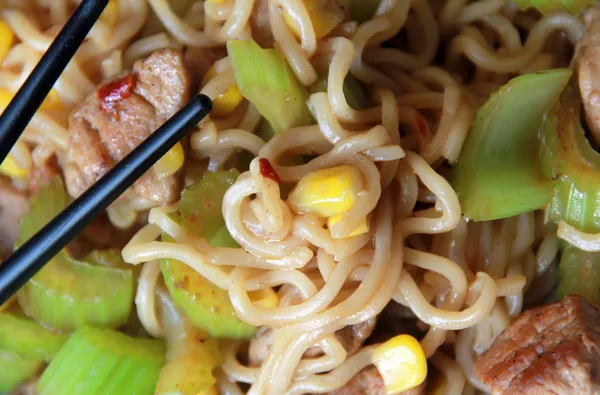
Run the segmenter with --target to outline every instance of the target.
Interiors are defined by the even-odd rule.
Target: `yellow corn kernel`
[[[229,114],[240,104],[243,99],[242,95],[236,83],[234,85],[218,96],[213,102],[213,108],[211,112],[211,117],[223,117]],[[217,75],[214,64],[207,72],[203,78],[202,85],[205,85]]]
[[[409,335],[399,335],[378,346],[372,354],[372,360],[384,380],[388,394],[395,394],[415,387],[421,384],[425,379],[427,375],[427,362],[423,349],[417,340],[413,337]]]
[[[117,24],[119,15],[119,9],[118,0],[109,0],[109,1],[101,15],[99,19],[103,22],[110,27],[114,27]]]
[[[2,62],[12,45],[14,40],[14,33],[8,24],[4,21],[0,19],[0,62]]]
[[[55,110],[62,109],[62,103],[55,89],[52,89],[46,98],[41,105],[40,108],[44,110]],[[14,97],[14,93],[6,89],[0,88],[0,113],[5,109],[13,98]]]
[[[303,176],[289,196],[288,202],[295,211],[299,213],[313,212],[323,217],[334,217],[345,213],[352,208],[356,200],[358,193],[363,189],[364,185],[362,173],[355,167],[348,165],[343,165],[332,168],[324,169],[309,173]]]
[[[19,167],[16,161],[13,156],[9,154],[0,165],[0,173],[13,178],[24,178],[28,176],[28,171]]]
[[[334,0],[302,0],[305,6],[312,24],[317,40],[325,36],[334,29],[337,25],[343,21],[344,17],[344,13]],[[289,13],[287,9],[283,9],[283,17],[286,23],[292,30],[299,39],[301,36],[300,22]]]
[[[365,217],[353,232],[352,232],[347,236],[343,238],[347,238],[360,235],[369,232],[370,228],[368,219]],[[331,228],[333,224],[337,223],[341,219],[343,215],[337,215],[339,216],[329,217],[328,220],[328,227]],[[335,236],[334,239],[336,238]]]
[[[258,290],[254,291],[250,291],[248,294],[253,304],[264,308],[272,308],[278,306],[279,300],[277,293],[271,288],[266,288]]]
[[[183,166],[184,160],[184,152],[181,143],[177,143],[160,159],[155,163],[154,168],[155,173],[159,179],[165,178],[173,174]]]

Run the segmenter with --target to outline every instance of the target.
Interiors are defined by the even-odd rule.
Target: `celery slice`
[[[283,132],[293,127],[307,125],[314,123],[313,118],[307,106],[308,94],[307,90],[297,79],[284,58],[275,49],[262,49],[254,40],[229,40],[227,44],[228,53],[238,86],[243,96],[255,105],[258,110],[270,123],[275,133]]]
[[[458,162],[453,171],[453,184],[458,194],[462,209],[466,217],[479,221],[504,218],[541,208],[549,202],[552,196],[552,187],[541,172],[537,159],[539,146],[537,135],[544,114],[558,98],[571,76],[571,69],[556,69],[548,71],[527,74],[512,79],[490,98],[479,110],[463,148]]]
[[[350,13],[350,19],[362,23],[371,19],[375,13],[381,2],[381,0],[348,0],[348,6]]]
[[[42,361],[34,359],[23,357],[9,350],[0,349],[0,393],[11,392],[15,387],[29,378],[33,377],[42,367]]]
[[[557,223],[561,219],[585,232],[600,232],[600,154],[592,148],[585,135],[580,119],[581,105],[578,89],[574,83],[569,85],[561,96],[560,100],[551,110],[543,123],[540,134],[541,143],[540,154],[540,162],[544,175],[553,182],[555,194],[546,212],[547,217]]]
[[[40,326],[38,323],[20,314],[6,312],[0,314],[0,349],[6,349],[17,353],[24,358],[41,360],[48,362],[54,357],[67,339],[66,336],[57,334],[49,331]]]
[[[164,363],[164,343],[156,340],[133,338],[113,330],[84,327],[74,333],[65,344],[41,376],[37,386],[39,393],[43,395],[69,395],[84,394],[89,395],[100,394],[104,395],[113,394],[153,394],[160,370]]]
[[[87,324],[103,327],[118,327],[124,325],[127,321],[133,305],[134,285],[133,273],[131,270],[97,266],[69,258],[62,254],[56,257],[31,279],[18,293],[19,302],[23,310],[30,316],[45,327],[59,331],[70,331]]]
[[[239,320],[231,304],[228,293],[213,284],[187,265],[175,260],[167,259],[161,261],[161,269],[168,289],[174,303],[183,310],[193,324],[205,330],[215,337],[247,338],[252,336],[256,328]],[[212,245],[224,247],[237,247],[237,243],[233,240],[227,231],[221,210],[223,197],[228,188],[233,184],[238,175],[237,171],[221,171],[213,173],[206,172],[204,178],[197,184],[183,192],[178,211],[172,215],[187,231],[206,238]],[[163,240],[171,241],[167,235],[163,235]]]
[[[547,13],[561,11],[566,11],[572,14],[576,14],[587,6],[596,3],[596,1],[588,0],[514,0],[514,2],[520,9],[525,10],[530,8],[534,8],[545,14]]]
[[[344,80],[343,91],[347,102],[350,107],[356,110],[364,109],[370,105],[370,101],[367,96],[364,89],[359,81],[349,73]],[[310,87],[310,93],[326,92],[327,90],[328,73],[320,74],[317,82]]]
[[[571,245],[569,245],[563,250],[559,265],[559,284],[558,288],[559,298],[572,294],[578,294],[584,297],[592,303],[598,303],[600,298],[600,253],[585,252]]]
[[[45,327],[59,331],[69,331],[86,324],[111,327],[118,327],[125,323],[133,305],[134,282],[132,270],[91,264],[70,258],[66,253],[61,252],[18,291],[19,303],[24,312]],[[61,179],[57,177],[51,180],[48,186],[40,190],[31,200],[31,209],[24,217],[22,221],[17,244],[22,244],[68,205],[68,197]]]

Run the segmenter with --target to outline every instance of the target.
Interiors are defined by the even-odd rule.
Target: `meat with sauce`
[[[188,101],[190,92],[190,77],[182,53],[173,49],[161,49],[150,55],[147,59],[136,61],[131,72],[125,72],[113,77],[101,84],[99,88],[74,108],[69,117],[69,142],[64,169],[66,183],[70,196],[77,197],[93,184],[174,114]],[[136,195],[158,204],[170,203],[178,200],[182,184],[181,173],[159,179],[152,169],[139,179],[127,193]]]
[[[185,59],[191,74],[191,84],[193,91],[199,88],[205,75],[215,62],[227,56],[227,52],[225,48],[213,48],[197,47],[189,46],[185,51]]]
[[[8,256],[12,251],[17,238],[21,219],[27,212],[29,208],[29,204],[28,199],[25,193],[18,190],[12,185],[8,179],[0,176],[0,255]]]
[[[586,31],[577,44],[574,59],[574,66],[577,72],[579,85],[583,104],[590,133],[597,145],[600,145],[600,81],[597,76],[600,75],[600,8],[590,8],[585,11],[584,19],[586,26]]]
[[[354,325],[347,326],[336,332],[336,337],[342,346],[346,349],[348,356],[352,355],[357,352],[372,333],[375,328],[377,319],[374,317],[364,322]],[[252,366],[260,366],[265,359],[274,340],[274,331],[267,327],[260,327],[254,338],[251,340],[249,348],[249,361]],[[312,358],[320,355],[320,350],[317,348],[311,348],[305,353],[305,357]]]
[[[374,366],[369,366],[362,370],[343,386],[335,390],[328,392],[327,395],[387,395],[384,382],[382,377],[378,371]],[[424,381],[421,385],[405,391],[398,393],[398,395],[421,395],[425,393],[426,381]]]
[[[482,382],[487,385],[493,394],[594,394],[600,394],[600,349],[600,308],[589,303],[581,297],[572,295],[565,298],[560,302],[536,308],[525,312],[512,323],[495,341],[490,349],[480,357],[475,366],[475,371]]]

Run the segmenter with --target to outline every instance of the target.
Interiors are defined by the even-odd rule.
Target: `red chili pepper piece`
[[[134,79],[132,75],[129,75],[125,77],[107,84],[98,89],[97,96],[103,109],[111,109],[113,104],[121,100],[129,98],[132,95],[134,86]]]
[[[260,171],[263,176],[272,180],[279,184],[281,181],[278,175],[267,158],[259,158],[259,165]]]

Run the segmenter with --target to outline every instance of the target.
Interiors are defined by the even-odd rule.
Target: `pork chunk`
[[[600,351],[598,345],[600,341],[600,308],[589,303],[582,296],[568,296],[560,302],[540,307],[524,312],[497,338],[490,349],[480,357],[474,369],[481,380],[493,394],[596,394],[600,394]]]
[[[585,11],[585,17],[586,31],[577,44],[574,60],[574,65],[577,72],[581,95],[584,106],[587,121],[590,132],[595,142],[600,145],[600,81],[597,76],[600,75],[600,8],[590,8]]]
[[[0,255],[8,256],[12,251],[18,235],[21,219],[27,212],[29,208],[29,203],[26,194],[17,190],[8,180],[0,176]]]
[[[364,322],[354,325],[347,326],[336,332],[336,337],[342,346],[346,349],[348,356],[352,355],[358,351],[374,330],[377,319],[372,318]],[[266,357],[274,340],[274,331],[267,327],[261,327],[257,332],[254,338],[251,340],[249,348],[249,361],[252,366],[260,366]],[[321,351],[317,348],[312,348],[307,350],[304,356],[308,358],[318,357]]]
[[[357,374],[348,382],[343,386],[326,394],[330,395],[387,395],[383,379],[376,368],[373,365],[365,368]],[[426,380],[422,384],[414,388],[398,393],[398,395],[420,395],[424,394],[426,384]]]
[[[190,94],[190,76],[181,53],[173,49],[159,49],[144,60],[137,60],[130,72],[124,72],[105,81],[91,94],[71,112],[69,120],[69,144],[64,169],[67,188],[71,196],[77,197],[111,169],[114,165],[128,154],[187,102]],[[136,195],[159,204],[170,203],[178,200],[182,184],[181,174],[176,174],[160,180],[151,169],[139,179],[128,193]]]
[[[192,87],[194,89],[198,89],[205,75],[215,62],[227,56],[227,51],[223,48],[215,48],[195,47],[189,46],[185,52],[185,59],[191,73]]]

